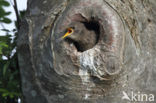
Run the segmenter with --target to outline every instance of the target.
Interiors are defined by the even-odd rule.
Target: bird
[[[97,41],[97,35],[98,35],[100,34],[97,34],[96,29],[97,29],[96,24],[92,23],[80,22],[75,22],[71,24],[70,24],[68,28],[67,28],[65,33],[64,34],[61,38],[64,40],[69,41],[73,43],[77,49],[77,50],[82,52],[87,50],[90,49],[96,45]]]

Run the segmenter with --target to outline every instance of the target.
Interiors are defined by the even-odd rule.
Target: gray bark
[[[156,95],[156,77],[155,79],[156,71],[156,29],[156,0],[28,0],[28,7],[26,17],[22,22],[18,40],[18,54],[21,73],[23,94],[25,103],[127,103],[136,102],[140,103],[144,102],[149,103],[152,98],[151,95]],[[79,37],[71,36],[65,39],[60,39],[66,29],[71,26],[75,26],[75,32]],[[123,92],[127,93],[127,94],[131,100],[123,100]],[[145,96],[142,101],[138,98],[143,94],[147,94],[147,99]],[[137,94],[136,100],[132,98],[132,92]],[[83,31],[83,33],[76,32],[76,30]],[[89,42],[95,40],[97,42]],[[82,51],[81,48],[85,48]]]

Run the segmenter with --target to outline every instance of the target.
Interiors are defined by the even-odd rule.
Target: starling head
[[[83,29],[85,28],[83,24],[78,22],[75,22],[70,25],[69,26],[66,31],[64,35],[63,34],[62,39],[64,39],[69,38],[74,40],[75,41],[80,40],[81,37],[85,35],[81,33],[83,32],[81,31],[85,31]]]
[[[66,29],[68,30],[67,31],[64,35],[63,37],[62,35],[62,39],[66,38],[67,37],[73,33],[74,31],[74,29],[70,27]]]

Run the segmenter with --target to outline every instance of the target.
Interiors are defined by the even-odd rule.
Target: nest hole
[[[77,50],[79,52],[83,52],[82,48],[84,48],[80,45],[78,45],[80,44],[76,41],[70,38],[67,38],[64,40],[70,44],[73,44]]]
[[[95,32],[96,38],[96,44],[95,45],[98,43],[100,34],[100,25],[98,21],[94,20],[94,18],[93,18],[88,22],[82,22],[85,26],[87,29],[91,31],[91,30]]]
[[[74,45],[78,52],[83,52],[94,47],[99,41],[100,33],[100,26],[99,22],[93,19],[90,19],[92,20],[81,22],[82,23],[83,23],[85,27],[88,31],[94,31],[95,35],[95,44],[91,46],[87,46],[91,44],[86,45],[82,45],[81,43],[74,40],[70,38],[66,38],[65,40],[69,43],[72,44],[70,43],[74,44]],[[90,41],[92,41],[91,39]]]

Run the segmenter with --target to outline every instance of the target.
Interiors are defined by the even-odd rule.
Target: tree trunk
[[[154,0],[75,0],[28,0],[28,7],[26,17],[22,22],[18,40],[18,54],[21,73],[23,94],[25,103],[117,103],[144,102],[148,103],[154,101],[154,97],[156,94],[156,81],[154,76],[156,75],[156,52],[155,54],[156,48],[156,1]],[[68,28],[73,28],[73,33],[65,38],[61,37],[66,33]]]

